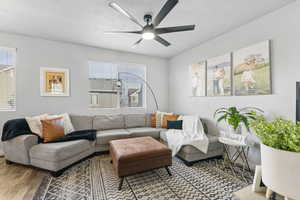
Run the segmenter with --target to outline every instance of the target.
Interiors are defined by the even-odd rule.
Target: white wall
[[[89,84],[88,79],[88,59],[94,60],[131,63],[144,64],[147,66],[147,79],[156,94],[159,104],[161,110],[168,110],[168,62],[164,59],[141,55],[108,50],[99,48],[95,48],[58,42],[51,41],[11,34],[0,33],[0,46],[17,48],[17,112],[0,112],[0,127],[2,127],[3,123],[9,119],[16,118],[44,113],[59,113],[66,112],[85,115],[86,114],[115,113],[120,112],[120,110],[109,110],[109,109],[94,111],[88,109],[89,100],[88,95]],[[70,69],[70,97],[40,97],[40,67],[66,68]],[[148,111],[155,110],[154,102],[152,96],[148,92],[147,97]],[[137,112],[137,110],[130,110],[126,112]]]
[[[185,114],[197,113],[210,121],[210,129],[217,133],[212,115],[215,110],[222,106],[236,106],[240,107],[249,106],[256,106],[261,108],[267,112],[269,116],[283,116],[288,119],[294,120],[296,113],[295,99],[296,91],[296,81],[300,81],[300,28],[299,24],[300,14],[300,1],[296,2],[245,25],[185,52],[171,59],[169,69],[169,110],[178,113],[187,113]],[[201,97],[191,97],[191,87],[186,80],[189,78],[189,64],[213,57],[245,47],[267,39],[271,39],[271,49],[273,88],[274,94],[265,96]]]

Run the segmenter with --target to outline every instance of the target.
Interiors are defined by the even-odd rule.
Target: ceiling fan
[[[191,31],[195,29],[195,25],[176,26],[174,27],[165,27],[159,28],[158,26],[175,6],[178,2],[178,0],[168,0],[164,5],[157,15],[152,22],[152,15],[148,14],[144,15],[144,20],[147,24],[145,26],[141,25],[136,18],[131,15],[131,14],[116,3],[114,2],[110,2],[109,5],[112,8],[122,14],[128,18],[133,22],[142,28],[142,30],[132,31],[117,31],[105,32],[108,33],[122,33],[139,34],[143,37],[136,42],[135,42],[133,46],[135,46],[141,43],[143,39],[147,40],[151,40],[153,39],[155,40],[166,47],[172,45],[166,40],[164,39],[159,35],[174,32]]]

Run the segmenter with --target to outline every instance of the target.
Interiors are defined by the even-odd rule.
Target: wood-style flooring
[[[7,165],[4,158],[0,156],[0,200],[32,200],[33,196],[38,188],[44,176],[47,175],[47,172],[37,169],[16,164]]]
[[[20,165],[15,163],[8,165],[3,157],[0,157],[0,200],[32,200],[33,197],[43,179],[49,172],[27,166]],[[101,154],[99,155],[93,155],[98,156],[105,158],[109,157],[109,154]]]

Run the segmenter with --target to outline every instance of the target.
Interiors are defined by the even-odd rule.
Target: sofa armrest
[[[19,136],[10,140],[3,142],[3,148],[5,156],[5,160],[6,159],[10,161],[23,164],[28,165],[30,164],[29,149],[30,151],[31,147],[37,144],[38,144],[38,137],[34,135],[22,135],[20,136]]]

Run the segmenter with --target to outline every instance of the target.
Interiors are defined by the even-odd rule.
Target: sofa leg
[[[193,166],[193,162],[184,161],[184,164],[189,167]]]
[[[60,171],[52,172],[51,171],[51,175],[54,177],[58,177],[63,174],[64,171],[62,170],[58,170]]]
[[[6,164],[9,165],[13,164],[14,163],[8,160],[5,160]]]
[[[120,191],[122,188],[123,182],[125,177],[121,177],[121,178],[118,189]]]

